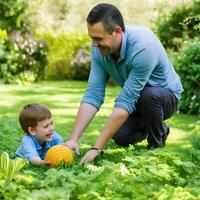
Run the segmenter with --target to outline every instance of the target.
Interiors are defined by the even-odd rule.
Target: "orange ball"
[[[68,164],[71,164],[73,161],[73,154],[71,150],[67,147],[63,145],[56,145],[52,147],[48,149],[48,150],[45,156],[45,160],[50,161],[50,165],[53,167],[55,167],[59,165],[62,161]]]

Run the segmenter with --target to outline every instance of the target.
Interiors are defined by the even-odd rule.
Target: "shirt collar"
[[[50,143],[48,141],[43,143],[45,144],[42,146],[41,146],[35,137],[29,134],[27,135],[31,137],[35,144],[36,150],[40,150],[45,147],[45,148],[49,148],[50,147]]]
[[[122,32],[122,42],[120,52],[120,56],[119,60],[123,60],[125,57],[126,52],[127,38],[127,32],[125,31],[126,32]]]
[[[125,58],[126,52],[127,38],[127,32],[125,31],[126,32],[122,32],[122,41],[120,51],[120,56],[118,60],[118,62],[119,62]],[[110,59],[112,59],[110,55],[107,57]]]

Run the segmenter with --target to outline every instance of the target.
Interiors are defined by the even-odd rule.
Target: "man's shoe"
[[[170,128],[166,125],[165,124],[166,128],[166,132],[164,136],[162,136],[162,145],[158,146],[152,146],[148,144],[147,146],[147,150],[152,150],[156,148],[161,148],[166,146],[166,141],[168,136],[170,132]]]

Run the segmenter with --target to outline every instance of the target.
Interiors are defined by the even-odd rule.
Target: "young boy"
[[[58,144],[63,143],[63,141],[62,137],[57,134],[54,130],[53,123],[53,121],[51,117],[52,115],[48,108],[45,106],[40,104],[34,103],[25,106],[22,110],[19,115],[19,120],[21,127],[26,134],[22,139],[21,143],[15,154],[18,157],[22,157],[28,160],[34,165],[41,165],[45,166],[50,164],[49,163],[48,161],[44,160],[47,150],[51,147]]]

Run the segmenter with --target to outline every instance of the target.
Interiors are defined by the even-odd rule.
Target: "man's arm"
[[[129,115],[128,112],[121,108],[114,108],[114,109],[105,126],[94,147],[98,148],[99,149],[103,149],[104,146],[107,142],[117,131],[126,120],[127,119]]]
[[[89,124],[97,112],[98,111],[96,107],[95,107],[90,104],[86,103],[82,103],[80,106],[75,122],[72,132],[72,134],[70,140],[65,143],[65,144],[73,150],[75,150],[75,151],[78,155],[79,153],[78,141],[80,137],[85,129]]]
[[[63,144],[68,146],[78,154],[79,154],[79,152],[78,141],[80,137],[85,129],[89,124],[103,103],[105,94],[105,87],[108,80],[109,76],[107,72],[103,67],[101,62],[99,61],[101,60],[99,56],[98,48],[92,48],[92,62],[91,69],[88,82],[88,86],[84,95],[81,102],[81,105],[78,112],[72,132],[72,134],[70,140]]]
[[[158,62],[159,58],[157,51],[155,46],[150,44],[143,48],[140,53],[131,60],[131,64],[132,68],[128,78],[125,82],[123,88],[121,92],[118,96],[115,101],[115,108],[104,128],[101,134],[94,147],[102,149],[105,144],[115,133],[121,126],[125,121],[131,113],[135,111],[136,107],[135,105],[139,98],[141,92],[148,80]],[[92,160],[97,156],[98,152],[97,150],[89,150],[79,163],[82,164]]]
[[[117,131],[126,120],[128,118],[129,114],[127,111],[121,108],[114,108],[114,109],[105,126],[94,147],[100,150],[102,150],[104,146],[107,142]],[[82,159],[81,158],[80,164],[83,164],[94,159],[98,154],[98,151],[96,150],[92,150],[88,151]]]

